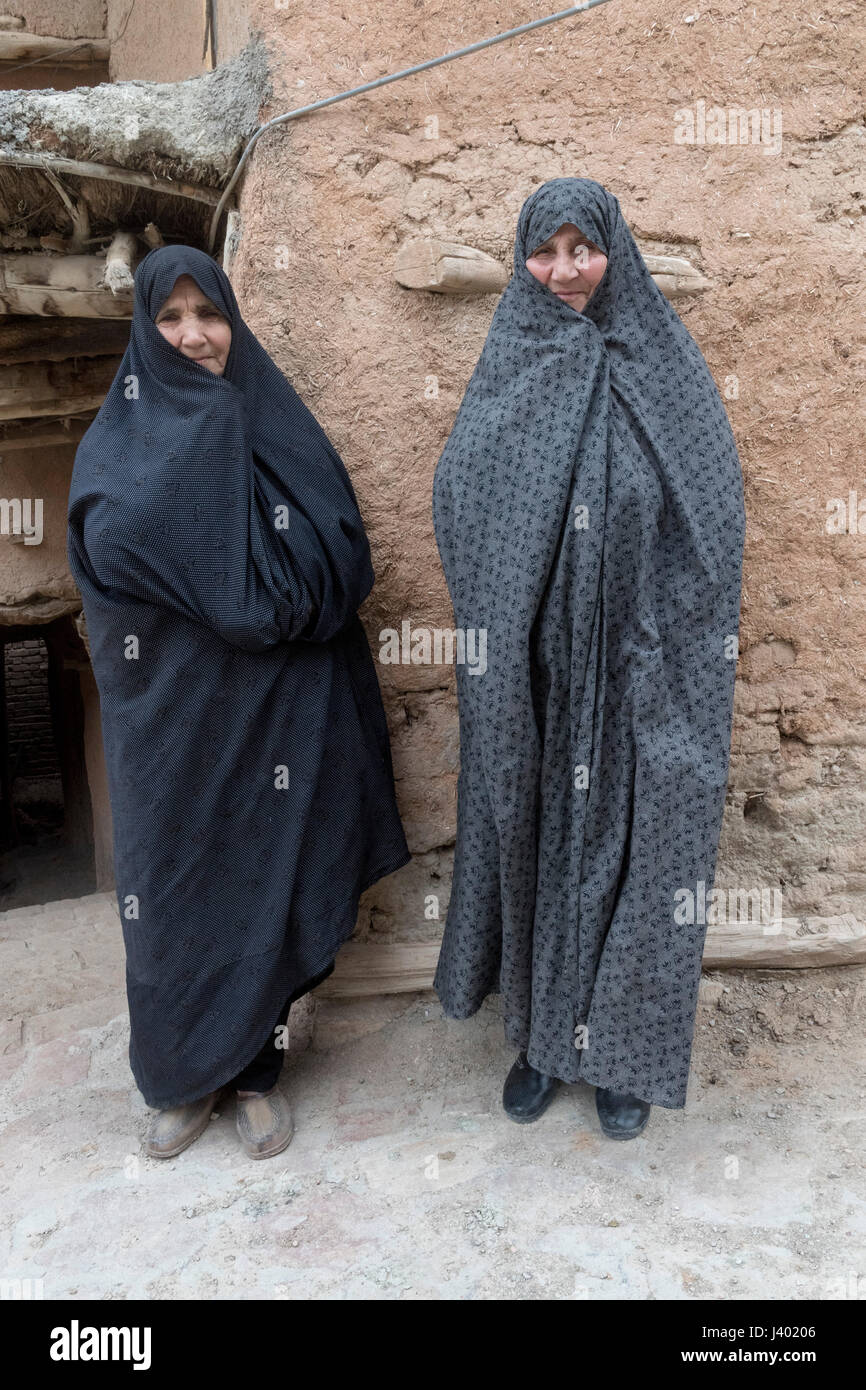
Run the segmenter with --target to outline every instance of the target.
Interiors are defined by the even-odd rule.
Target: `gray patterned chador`
[[[487,629],[487,668],[482,676],[457,666],[461,749],[454,881],[435,984],[446,1014],[466,1019],[490,993],[501,992],[506,1037],[536,1071],[566,1082],[580,1081],[673,1109],[685,1105],[705,924],[680,920],[678,891],[712,886],[727,781],[745,520],[741,469],[727,414],[708,367],[693,338],[650,275],[614,196],[593,180],[558,177],[537,189],[520,210],[513,268],[434,477],[434,526],[458,628]],[[576,246],[583,247],[585,272],[561,270]]]

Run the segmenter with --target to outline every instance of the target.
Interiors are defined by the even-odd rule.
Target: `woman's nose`
[[[554,277],[560,281],[568,281],[580,276],[582,266],[577,258],[572,254],[564,252],[558,255],[554,264]]]
[[[188,342],[192,344],[201,344],[205,339],[203,331],[197,319],[191,319],[181,323],[181,341],[185,343]]]

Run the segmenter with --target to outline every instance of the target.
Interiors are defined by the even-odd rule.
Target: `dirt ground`
[[[599,1131],[591,1086],[563,1087],[541,1121],[518,1127],[501,1109],[501,1087],[513,1057],[504,1041],[496,996],[466,1023],[446,1019],[433,992],[353,1001],[307,1000],[297,1013],[282,1083],[293,1104],[297,1132],[289,1148],[274,1160],[252,1162],[239,1147],[230,1099],[198,1142],[173,1161],[147,1160],[142,1149],[149,1113],[129,1074],[121,940],[115,899],[103,893],[0,914],[0,969],[6,993],[0,1047],[3,1128],[0,1140],[0,1273],[4,1279],[41,1279],[44,1298],[445,1299],[825,1299],[866,1295],[866,1215],[863,1022],[866,968],[714,973],[703,980],[687,1109],[654,1108],[644,1135],[627,1143],[611,1142]]]

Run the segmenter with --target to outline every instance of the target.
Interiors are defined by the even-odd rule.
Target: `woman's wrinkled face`
[[[603,276],[607,263],[606,255],[573,224],[565,223],[546,241],[536,248],[526,260],[526,265],[535,278],[578,312],[582,311]]]
[[[182,354],[218,375],[223,375],[231,343],[231,325],[221,311],[202,291],[192,276],[183,273],[176,281],[172,291],[161,307],[154,320],[161,334]]]

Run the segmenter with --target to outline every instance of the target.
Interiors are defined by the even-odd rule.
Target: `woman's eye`
[[[572,255],[576,258],[585,257],[593,253],[594,249],[586,243],[581,243],[573,248]],[[539,257],[554,254],[554,248],[546,247],[540,249],[533,253],[533,257]]]

